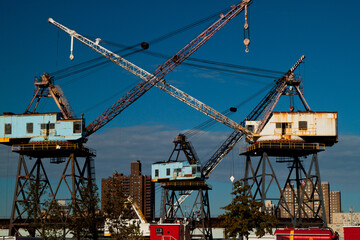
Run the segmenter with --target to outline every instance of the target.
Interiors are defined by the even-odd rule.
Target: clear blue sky
[[[360,212],[359,192],[359,174],[360,114],[357,110],[359,82],[357,71],[359,64],[360,16],[358,12],[360,2],[353,0],[342,3],[336,1],[254,1],[250,8],[249,20],[251,41],[249,54],[244,52],[243,37],[243,14],[232,20],[191,57],[286,72],[302,54],[306,56],[305,64],[300,68],[304,81],[304,94],[311,108],[316,111],[337,111],[339,115],[339,143],[319,156],[322,180],[330,182],[331,190],[341,190],[343,194],[343,210],[347,211],[351,205]],[[70,40],[69,36],[46,21],[50,17],[80,34],[126,45],[149,41],[224,9],[238,2],[233,0],[153,1],[138,0],[134,1],[32,1],[0,1],[0,25],[1,29],[0,48],[1,91],[0,98],[0,112],[24,113],[33,93],[33,78],[44,72],[50,73],[98,56],[94,51],[75,41],[74,52],[75,58],[73,62],[69,61]],[[143,171],[149,175],[151,162],[167,159],[172,149],[172,139],[181,131],[193,128],[208,118],[154,87],[103,129],[93,135],[88,145],[97,149],[96,170],[98,180],[110,175],[115,171],[129,173],[130,161],[139,160],[143,161]],[[272,80],[199,69],[186,66],[179,66],[165,78],[172,84],[220,111],[240,103],[267,85]],[[57,81],[79,117],[82,112],[89,123],[139,80],[115,65],[109,64],[104,67]],[[229,178],[232,174],[239,179],[243,173],[244,160],[234,150],[215,171],[211,177],[214,188],[211,200],[215,206],[211,213],[217,214],[215,208],[228,204],[216,197],[227,185],[231,189]],[[9,204],[12,200],[13,188],[12,182],[16,171],[16,156],[7,148],[0,146],[0,167],[1,189],[6,192],[6,197],[0,200],[0,217],[9,214]],[[204,161],[232,130],[219,124],[193,140],[198,154]],[[150,46],[149,50],[168,55],[174,54],[203,30],[210,22]],[[127,58],[150,72],[166,60],[137,53]],[[233,120],[241,121],[267,91],[265,91],[239,109],[239,114],[232,116]],[[40,107],[44,110],[53,109],[50,99],[47,104]],[[118,48],[106,45],[113,51]]]

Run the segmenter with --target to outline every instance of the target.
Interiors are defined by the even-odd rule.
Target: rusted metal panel
[[[327,145],[331,145],[337,142],[337,112],[274,112],[269,121],[259,135],[255,135],[255,140],[258,141],[264,140],[269,141],[278,141],[283,140],[298,141],[300,139],[307,142],[317,142],[321,143],[325,141]],[[254,125],[255,130],[257,127],[257,122],[251,121],[246,122],[246,126]]]

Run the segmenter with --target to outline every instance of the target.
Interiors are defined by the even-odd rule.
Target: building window
[[[307,130],[307,121],[299,121],[299,130]]]
[[[73,133],[81,133],[81,121],[77,121],[73,123]]]
[[[33,133],[33,123],[26,123],[26,129],[27,133]]]
[[[5,124],[5,134],[12,134],[12,128],[10,123],[6,123],[8,124]]]

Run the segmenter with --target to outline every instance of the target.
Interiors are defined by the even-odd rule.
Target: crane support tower
[[[191,239],[197,238],[202,239],[212,239],[211,218],[210,212],[209,197],[208,191],[211,190],[211,186],[207,184],[204,177],[201,172],[201,164],[194,149],[191,144],[186,138],[185,135],[180,134],[173,140],[174,147],[169,159],[165,162],[152,163],[152,181],[160,183],[162,188],[161,205],[160,213],[162,221],[165,223],[172,223],[179,220],[183,221],[186,230]],[[197,191],[194,202],[188,212],[182,210],[184,209],[176,207],[179,205],[179,200],[178,196],[182,194],[188,194],[188,191]]]
[[[79,214],[80,204],[86,203],[87,211],[83,217],[89,220],[89,236],[96,238],[97,230],[95,224],[95,210],[95,201],[88,201],[95,196],[95,177],[94,158],[97,152],[84,146],[85,138],[85,119],[76,117],[60,87],[54,85],[52,77],[46,73],[35,79],[35,91],[34,95],[24,114],[3,113],[0,117],[0,144],[12,146],[12,151],[19,154],[14,195],[10,219],[9,236],[21,235],[20,228],[26,228],[31,236],[35,237],[40,226],[34,223],[47,219],[47,225],[55,229],[68,224],[69,219]],[[42,97],[52,97],[61,112],[49,113],[39,113],[35,111]],[[64,166],[60,172],[60,177],[58,182],[54,184],[54,179],[49,180],[47,169],[49,165],[47,162]],[[70,231],[68,229],[64,231],[64,236]],[[59,209],[63,210],[54,214]],[[33,110],[29,109],[33,106]]]
[[[262,123],[258,121],[246,121],[245,125],[247,129],[253,131],[255,142],[247,148],[240,151],[240,154],[246,157],[246,164],[244,176],[245,182],[251,186],[252,195],[255,200],[260,201],[265,207],[268,200],[276,202],[276,206],[267,210],[277,216],[283,226],[302,227],[327,227],[327,220],[322,189],[318,159],[318,153],[325,150],[325,147],[334,145],[338,141],[337,134],[337,112],[314,112],[306,111],[304,112],[273,112],[269,120],[262,130],[257,129]],[[273,157],[277,163],[288,163],[289,172],[284,185],[281,187],[269,157]],[[269,192],[271,185],[275,185],[279,193],[279,197],[270,197]],[[303,163],[309,156],[311,160],[307,171]]]

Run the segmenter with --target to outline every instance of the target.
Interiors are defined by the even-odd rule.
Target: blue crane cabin
[[[51,113],[19,114],[6,113],[0,116],[0,144],[10,145],[15,144],[22,144],[49,141],[81,141],[84,137],[85,122],[83,118],[77,119],[68,119],[66,120],[62,118],[60,113]]]
[[[199,163],[191,164],[187,161],[175,161],[173,162],[160,162],[154,163],[153,162],[151,171],[152,181],[155,182],[164,182],[178,180],[189,180],[200,179],[202,178],[201,169],[201,164]]]

